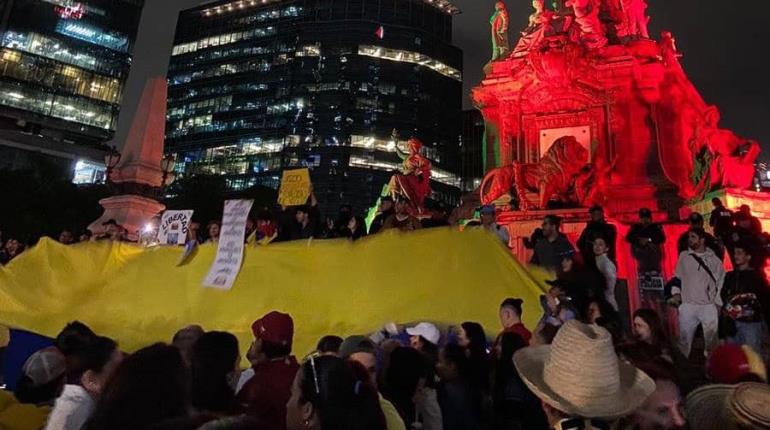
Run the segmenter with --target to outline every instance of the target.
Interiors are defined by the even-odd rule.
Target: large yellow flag
[[[131,244],[102,242],[64,246],[47,238],[0,270],[0,324],[53,336],[70,320],[81,320],[99,333],[115,338],[127,352],[157,341],[169,341],[175,331],[188,324],[199,324],[208,330],[224,330],[237,334],[244,350],[251,340],[250,323],[271,309],[290,313],[295,321],[295,351],[299,354],[309,352],[323,334],[349,335],[373,332],[389,321],[401,323],[425,320],[454,325],[467,321],[480,321],[492,336],[499,329],[498,304],[507,296],[524,298],[524,322],[532,329],[541,313],[538,298],[542,291],[542,283],[518,262],[496,237],[479,228],[460,232],[450,228],[425,230],[406,234],[390,232],[352,242],[346,240],[302,241],[247,248],[242,270],[231,291],[202,288],[202,281],[217,251],[213,245],[202,245],[187,264],[177,267],[183,248],[165,247],[145,249]]]

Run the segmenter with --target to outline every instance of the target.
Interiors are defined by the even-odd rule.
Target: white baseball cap
[[[421,336],[433,344],[437,346],[441,336],[439,329],[433,324],[426,322],[422,322],[413,327],[405,329],[408,335],[415,336]]]

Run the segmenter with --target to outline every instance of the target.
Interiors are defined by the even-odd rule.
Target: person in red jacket
[[[238,394],[236,401],[241,411],[265,422],[270,429],[285,430],[286,405],[291,395],[291,388],[299,366],[294,356],[291,355],[294,328],[291,316],[279,312],[273,311],[252,323],[252,330],[255,339],[251,346],[250,356],[254,357],[252,368],[254,375],[243,387]]]
[[[501,304],[499,312],[500,321],[503,328],[503,331],[499,334],[495,343],[496,348],[503,333],[514,333],[521,337],[525,344],[528,346],[531,340],[532,336],[531,332],[525,327],[521,320],[522,314],[522,308],[523,300],[518,298],[507,298]]]

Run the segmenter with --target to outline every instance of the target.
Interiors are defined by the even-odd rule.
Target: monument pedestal
[[[103,222],[113,219],[127,230],[129,240],[138,240],[142,230],[150,219],[159,213],[165,210],[165,206],[155,200],[137,195],[119,195],[100,200],[100,204],[105,210],[102,216],[91,224],[88,229],[93,232],[100,232],[104,230]]]

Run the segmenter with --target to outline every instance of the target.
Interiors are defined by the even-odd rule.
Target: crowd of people
[[[525,243],[533,252],[532,262],[556,273],[541,301],[542,313],[535,327],[524,326],[522,299],[506,298],[496,310],[501,324],[495,337],[477,322],[467,321],[442,327],[430,322],[385,325],[380,331],[343,337],[334,332],[320,338],[315,352],[298,361],[292,353],[295,326],[291,316],[274,310],[252,323],[253,342],[242,352],[234,335],[193,325],[181,329],[168,344],[153,344],[129,354],[120,351],[119,340],[100,336],[79,321],[67,325],[51,345],[27,357],[14,393],[0,392],[0,429],[272,429],[395,430],[640,429],[770,429],[770,386],[767,379],[765,350],[770,313],[770,290],[764,274],[767,240],[758,221],[745,206],[734,214],[715,199],[710,221],[714,235],[705,232],[703,216],[691,214],[687,231],[677,238],[678,263],[668,278],[663,271],[664,229],[644,207],[623,241],[598,205],[589,209],[590,219],[574,247],[561,231],[561,218],[550,214]],[[385,198],[368,232],[362,218],[345,205],[335,219],[322,220],[312,196],[308,206],[281,209],[277,214],[263,211],[247,224],[246,237],[285,240],[346,237],[354,239],[391,228],[408,230],[448,224],[442,217],[420,220],[409,214],[406,202]],[[627,245],[636,262],[638,286],[642,307],[624,319],[625,306],[616,294],[618,248]],[[477,225],[509,244],[508,230],[496,225],[494,207],[482,207]],[[190,240],[216,242],[220,225],[211,221],[203,233],[195,225],[190,227]],[[96,239],[122,240],[126,230],[110,220],[102,237]],[[17,255],[21,250],[8,239],[3,252]],[[75,242],[71,231],[58,237],[63,244]],[[733,270],[725,270],[726,255]]]
[[[734,214],[723,206],[719,199],[714,199],[711,220],[714,236],[705,231],[703,217],[696,212],[689,216],[689,228],[677,240],[678,259],[674,272],[667,277],[663,270],[663,255],[666,238],[662,226],[654,222],[651,209],[642,208],[639,212],[640,221],[631,227],[625,239],[637,266],[637,285],[642,306],[655,310],[667,328],[673,326],[678,335],[677,345],[682,354],[689,357],[696,332],[700,327],[705,341],[704,354],[708,355],[722,340],[749,346],[761,353],[770,317],[770,289],[764,272],[768,241],[757,218],[752,216],[748,207],[744,206]],[[558,275],[552,289],[553,300],[545,300],[544,306],[553,310],[552,321],[562,323],[577,314],[587,318],[592,309],[598,310],[604,319],[620,310],[615,290],[618,280],[614,250],[619,246],[627,246],[617,242],[617,229],[606,221],[603,209],[597,206],[590,209],[591,219],[577,241],[578,251],[559,230],[561,220],[553,215],[546,216],[541,227],[527,243],[533,250],[532,263],[546,267]],[[611,317],[606,328],[617,333],[621,321]],[[676,308],[677,320],[673,323],[667,320],[670,308]],[[725,271],[725,255],[729,256],[732,271]]]
[[[117,341],[97,334],[80,322],[69,323],[49,346],[32,354],[25,362],[14,393],[0,392],[0,428],[62,430],[224,429],[285,430],[318,429],[349,430],[674,429],[726,429],[770,429],[770,388],[761,358],[747,345],[727,344],[714,348],[705,367],[697,367],[671,342],[657,311],[643,308],[634,313],[632,331],[613,335],[601,320],[613,317],[611,306],[554,324],[547,308],[540,323],[532,331],[522,323],[522,299],[507,298],[497,310],[500,322],[499,333],[492,338],[478,322],[467,321],[444,328],[429,322],[401,325],[391,322],[376,332],[342,337],[332,335],[322,336],[315,351],[299,361],[292,353],[295,324],[290,315],[275,310],[255,320],[250,328],[254,338],[245,353],[248,363],[243,367],[237,338],[228,332],[208,331],[195,325],[182,328],[169,342],[150,345],[130,354],[121,352]]]
[[[411,231],[426,228],[450,226],[449,212],[444,206],[437,206],[431,212],[429,217],[414,217],[408,199],[385,196],[381,198],[376,215],[368,227],[364,214],[356,213],[351,205],[345,204],[340,207],[336,216],[322,216],[316,198],[312,193],[306,205],[286,207],[263,207],[253,209],[246,223],[245,236],[248,242],[258,243],[281,242],[296,240],[348,238],[354,240],[389,229],[397,229],[401,231]],[[84,230],[78,234],[75,229],[63,229],[56,238],[58,242],[67,245],[83,242],[107,240],[112,241],[129,241],[129,231],[113,219],[103,222],[100,234],[94,234],[89,230]],[[218,243],[221,227],[221,220],[213,220],[203,223],[199,220],[193,219],[188,228],[188,242],[205,243]],[[5,265],[30,245],[19,239],[11,238],[4,239],[0,231],[0,265]],[[159,224],[160,218],[156,217],[150,224],[150,233],[157,233],[157,228],[151,226]],[[147,232],[141,231],[135,235],[140,239],[152,243],[154,239],[144,237]],[[494,215],[490,222],[494,223]],[[494,207],[490,208],[494,214]]]

